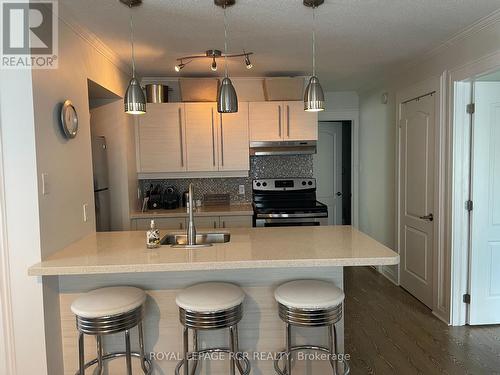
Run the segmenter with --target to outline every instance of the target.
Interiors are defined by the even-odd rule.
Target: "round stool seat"
[[[275,291],[275,300],[279,303],[290,308],[305,309],[309,309],[313,310],[318,309],[327,309],[337,306],[343,302],[345,297],[344,292],[339,288],[332,284],[333,283],[317,280],[297,280],[288,282],[278,287]]]
[[[183,290],[177,295],[176,300],[177,306],[185,310],[197,312],[213,312],[231,309],[239,305],[243,302],[245,295],[242,289],[234,284],[217,282],[208,282],[193,285]]]
[[[141,289],[133,287],[107,287],[90,291],[78,298],[72,303],[71,308],[72,312],[79,317],[88,318],[97,318],[122,314],[136,309],[146,302],[146,293]]]

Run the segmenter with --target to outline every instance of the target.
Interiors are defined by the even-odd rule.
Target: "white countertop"
[[[153,250],[148,250],[145,246],[145,233],[142,231],[94,233],[55,253],[46,260],[31,267],[28,273],[33,276],[42,275],[72,275],[180,271],[267,268],[344,266],[393,265],[399,263],[399,255],[385,246],[350,226],[320,226],[312,227],[244,228],[231,230],[231,242],[223,244],[215,244],[211,247],[192,249],[173,248],[166,246]]]
[[[253,208],[251,204],[236,204],[234,205],[201,206],[194,211],[194,216],[253,216]],[[143,219],[177,217],[183,217],[187,216],[186,207],[180,207],[182,208],[168,210],[164,209],[150,210],[143,212],[138,211],[130,213],[130,219]]]

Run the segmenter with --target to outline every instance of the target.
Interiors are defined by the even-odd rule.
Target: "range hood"
[[[284,155],[301,155],[316,154],[317,150],[317,141],[257,141],[250,143],[250,155],[253,156]]]

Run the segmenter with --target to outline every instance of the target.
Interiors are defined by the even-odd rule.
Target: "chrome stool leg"
[[[194,329],[193,332],[193,353],[197,353],[199,349],[198,346],[198,333],[196,329]],[[199,360],[197,359],[199,358],[194,358],[193,361],[193,366],[191,370],[191,375],[195,375],[198,365]]]
[[[230,341],[230,375],[235,375],[235,367],[236,369],[235,360],[236,350],[234,326],[230,326],[232,327],[229,327]]]
[[[334,374],[338,374],[338,356],[337,335],[336,328],[335,324],[332,324],[328,329],[329,337],[330,357],[330,361],[333,371]]]
[[[103,355],[102,340],[102,336],[100,335],[99,334],[96,338],[97,350],[97,354],[98,366],[96,370],[97,374],[98,375],[102,375],[103,373],[103,358],[102,360]]]
[[[184,327],[183,339],[184,351],[184,355],[183,359],[184,363],[184,373],[185,375],[189,375],[189,329],[186,325],[186,327]]]
[[[146,358],[145,352],[144,339],[143,328],[143,324],[141,321],[138,325],[139,345],[140,349],[139,353],[141,358]],[[146,368],[146,363],[145,361],[141,361],[141,368],[145,374],[149,373],[149,371],[147,367]]]
[[[79,335],[78,341],[79,355],[79,370],[78,375],[85,375],[85,369],[84,350],[84,334],[80,332]]]
[[[131,352],[130,338],[130,334],[129,330],[126,330],[125,333],[125,337],[126,357],[126,361],[127,375],[132,375],[132,371]]]
[[[291,334],[292,328],[291,324],[286,323],[286,336],[286,362],[287,360],[286,369],[286,373],[287,375],[291,375],[292,371],[292,350],[291,352],[292,346],[292,339]]]

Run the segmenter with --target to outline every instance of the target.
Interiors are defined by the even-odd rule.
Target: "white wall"
[[[94,136],[105,136],[107,145],[107,153],[109,176],[109,184],[111,211],[111,230],[128,230],[130,227],[130,211],[136,209],[137,186],[135,148],[135,137],[133,117],[124,113],[122,100],[118,100],[98,107],[91,110],[91,134]]]
[[[359,225],[361,230],[389,247],[394,248],[395,242],[395,143],[395,114],[394,96],[391,96],[388,104],[382,104],[381,96],[384,91],[378,89],[360,97],[360,129],[359,133],[360,155],[359,209],[360,215]]]
[[[41,279],[27,276],[28,267],[41,260],[39,224],[38,195],[35,144],[35,127],[32,108],[32,79],[30,70],[0,70],[0,122],[3,176],[2,183],[5,201],[0,202],[5,215],[5,225],[1,230],[5,240],[0,249],[4,262],[0,271],[3,284],[9,282],[11,287],[2,294],[2,316],[6,319],[3,323],[7,334],[5,341],[10,342],[7,365],[10,369],[8,375],[41,374],[47,373],[44,317]]]
[[[431,52],[415,60],[412,65],[401,68],[375,85],[360,91],[360,112],[361,122],[360,126],[361,162],[361,175],[364,180],[360,185],[362,190],[360,194],[360,216],[363,223],[360,227],[375,238],[391,246],[395,245],[395,195],[396,139],[396,104],[394,99],[397,92],[414,85],[432,78],[439,78],[443,73],[472,63],[500,50],[500,11],[499,11],[473,25]],[[444,280],[450,280],[449,257],[440,267]],[[380,94],[388,91],[390,100],[385,106],[380,103]],[[444,252],[450,254],[450,243]],[[448,290],[441,290],[440,293],[447,296]],[[449,101],[448,93],[444,91],[445,100]],[[380,218],[378,223],[374,221],[378,213]],[[444,315],[450,315],[448,310]]]

